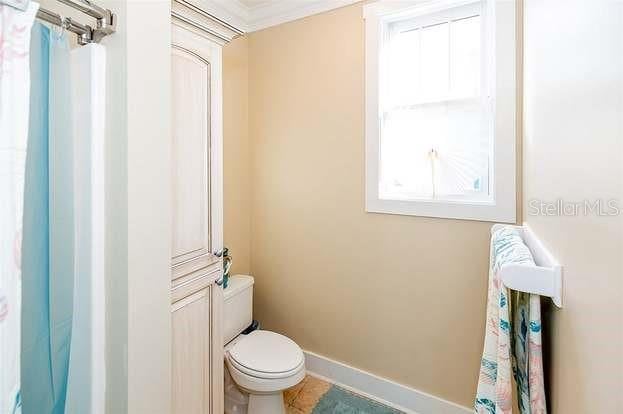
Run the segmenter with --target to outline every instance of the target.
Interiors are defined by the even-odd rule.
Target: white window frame
[[[388,22],[432,13],[448,8],[473,3],[475,0],[410,0],[404,1],[381,0],[364,6],[365,32],[365,58],[366,76],[365,80],[366,204],[366,212],[513,223],[516,222],[516,63],[515,0],[484,0],[484,10],[488,24],[488,33],[496,33],[488,39],[495,59],[489,65],[492,95],[492,165],[493,175],[489,177],[492,194],[491,201],[428,199],[411,200],[385,199],[379,198],[381,121],[380,104],[380,72],[382,43],[384,38],[384,29]]]

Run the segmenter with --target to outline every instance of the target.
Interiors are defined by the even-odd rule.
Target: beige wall
[[[586,216],[570,217],[532,216],[529,202],[533,200],[553,201],[559,198],[569,202],[602,199],[615,199],[623,206],[623,3],[610,1],[526,0],[525,53],[525,189],[524,214],[528,223],[564,266],[564,308],[546,313],[545,328],[548,379],[552,414],[622,413],[623,407],[623,216],[609,217]],[[552,30],[552,18],[563,23]]]
[[[248,111],[248,42],[246,37],[239,37],[223,48],[224,158],[224,245],[229,247],[233,258],[232,267],[232,273],[250,274],[251,258],[251,197],[250,154],[251,150],[249,138]]]
[[[482,348],[487,280],[489,223],[373,214],[364,213],[364,33],[361,3],[351,6],[249,34],[249,129],[252,146],[252,273],[256,276],[255,315],[266,328],[285,333],[307,349],[466,406],[472,405]]]

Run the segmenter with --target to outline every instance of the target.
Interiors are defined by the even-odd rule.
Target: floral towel
[[[515,319],[511,325],[510,298],[509,291],[501,282],[499,271],[502,265],[511,263],[520,264],[534,264],[532,256],[517,230],[512,227],[502,227],[492,235],[491,246],[487,314],[485,341],[475,404],[475,412],[479,414],[497,414],[512,413],[512,394],[511,365],[517,382],[520,400],[520,410],[522,414],[545,414],[545,404],[541,352],[540,323],[540,307],[533,305],[539,301],[538,295],[518,294],[513,307]],[[511,337],[514,346],[512,363],[511,360]]]

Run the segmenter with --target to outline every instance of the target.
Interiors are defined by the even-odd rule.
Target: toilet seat
[[[290,377],[298,373],[304,366],[304,355],[300,347],[292,340],[277,333],[269,331],[258,330],[252,332],[234,344],[227,352],[228,359],[231,365],[241,372],[256,378],[269,379],[278,379]]]
[[[245,367],[241,365],[236,361],[230,357],[229,362],[233,367],[242,373],[246,374],[253,377],[261,379],[281,379],[290,377],[294,375],[304,367],[304,363],[302,362],[295,368],[289,371],[273,373],[269,373],[255,370]]]
[[[249,374],[240,370],[232,364],[232,358],[227,358],[226,360],[228,371],[235,383],[242,389],[251,394],[271,394],[278,393],[297,384],[303,380],[305,376],[305,368],[303,364],[289,376],[277,378],[264,378]]]
[[[269,331],[258,330],[247,335],[243,335],[230,347],[226,347],[226,363],[230,374],[236,384],[251,394],[269,394],[282,391],[299,383],[305,376],[304,356],[300,347],[290,339],[282,335]]]

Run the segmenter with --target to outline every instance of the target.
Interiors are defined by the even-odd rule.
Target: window
[[[366,5],[366,211],[452,218],[515,222],[515,91],[514,3],[506,1],[444,1],[412,2],[410,6],[389,0]]]

